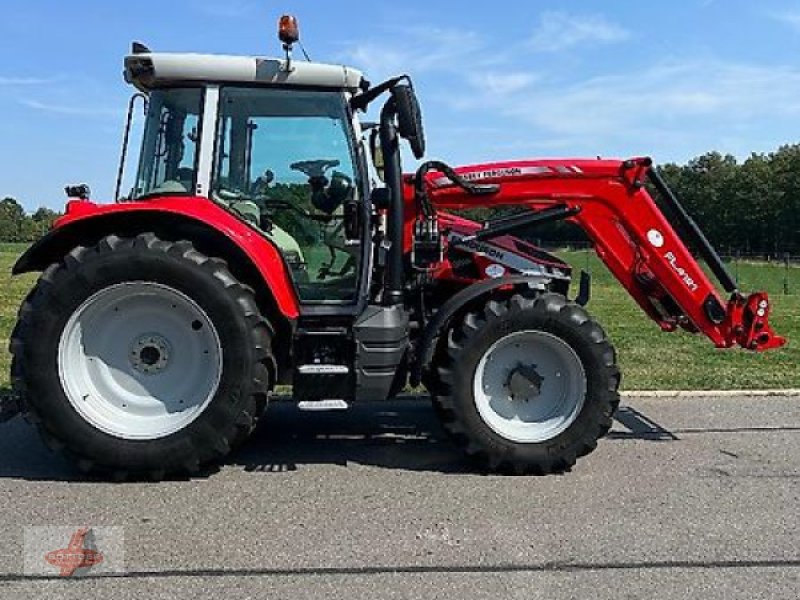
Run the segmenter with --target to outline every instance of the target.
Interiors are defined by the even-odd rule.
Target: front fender
[[[68,202],[66,214],[55,223],[53,229],[29,248],[13,266],[13,274],[44,270],[51,264],[58,261],[75,246],[93,244],[106,235],[127,236],[149,231],[173,240],[177,236],[194,241],[193,236],[202,237],[230,260],[245,260],[254,268],[269,290],[279,311],[288,319],[296,319],[299,314],[299,304],[292,281],[280,252],[270,241],[220,206],[205,198],[183,197],[165,197],[142,202],[100,205],[82,201]],[[233,264],[234,269],[243,265]]]
[[[471,285],[463,289],[446,301],[427,324],[417,345],[414,362],[411,369],[411,385],[417,387],[421,382],[425,366],[432,363],[441,335],[446,333],[453,319],[471,305],[475,305],[501,289],[546,291],[549,281],[545,278],[522,276],[512,276],[495,279],[489,279]]]

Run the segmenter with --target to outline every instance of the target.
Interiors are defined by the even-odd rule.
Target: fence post
[[[790,256],[787,251],[784,255],[785,268],[784,285],[784,295],[789,295],[790,293],[789,285],[790,263]]]
[[[739,265],[741,254],[741,250],[737,249],[735,257],[735,278],[737,285],[737,287],[740,283],[740,278]]]

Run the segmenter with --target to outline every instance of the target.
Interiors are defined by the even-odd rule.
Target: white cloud
[[[800,70],[791,67],[742,65],[713,61],[698,61],[681,63],[656,65],[634,75],[629,73],[595,78],[564,89],[551,89],[527,96],[514,106],[513,112],[533,122],[543,123],[563,132],[600,131],[616,131],[628,124],[657,118],[662,121],[686,118],[706,118],[731,122],[767,115],[800,114]]]
[[[32,99],[20,99],[19,103],[29,108],[44,112],[63,115],[89,117],[121,117],[123,113],[120,109],[102,108],[79,105],[59,104],[44,102]]]
[[[39,78],[17,77],[8,77],[0,76],[0,86],[6,86],[10,87],[15,86],[25,86],[44,85],[52,83],[57,80],[54,78]]]
[[[629,32],[599,16],[574,16],[558,12],[546,12],[541,17],[538,29],[531,38],[520,44],[515,44],[500,51],[483,35],[471,30],[454,28],[418,27],[391,31],[391,38],[402,41],[388,46],[385,40],[367,41],[347,47],[340,55],[341,60],[365,71],[370,77],[381,78],[402,73],[449,72],[456,73],[493,69],[500,72],[521,53],[535,51],[555,51],[585,43],[614,43],[630,38]],[[508,88],[527,87],[531,82],[531,74],[514,72],[510,74],[481,75],[487,84],[495,85],[503,91]]]
[[[582,154],[625,154],[648,153],[671,160],[681,160],[714,147],[738,154],[745,145],[741,140],[756,140],[767,149],[785,141],[772,125],[776,122],[795,122],[800,116],[800,68],[779,65],[759,66],[708,60],[654,65],[639,72],[601,76],[570,84],[531,75],[530,84],[501,95],[479,81],[470,79],[473,91],[453,98],[441,97],[440,101],[450,103],[451,108],[483,114],[489,120],[494,112],[513,124],[501,141],[508,150],[519,149],[521,154],[533,154],[542,150],[542,142],[557,141],[553,146]]]
[[[480,52],[484,46],[483,40],[474,32],[467,30],[427,28],[414,28],[392,33],[395,38],[404,40],[403,44],[390,47],[383,41],[367,41],[347,48],[340,54],[343,61],[365,71],[368,77],[377,79],[405,73],[457,71],[474,66],[475,61],[483,61]]]
[[[468,75],[468,81],[472,86],[496,97],[506,97],[529,88],[535,82],[540,78],[536,74],[525,72],[510,72],[506,73],[498,72],[480,72]]]
[[[791,129],[781,125],[800,119],[800,66],[735,62],[708,57],[665,61],[631,68],[630,60],[608,73],[580,78],[575,70],[564,72],[557,63],[528,59],[532,43],[541,49],[616,42],[631,38],[628,32],[598,17],[569,17],[562,13],[546,13],[534,38],[506,46],[499,53],[488,35],[454,29],[434,31],[413,30],[406,32],[402,42],[387,46],[385,42],[356,45],[346,49],[347,61],[365,69],[371,78],[402,73],[429,75],[419,79],[425,87],[424,96],[434,109],[468,114],[470,123],[500,131],[486,136],[471,128],[457,135],[437,129],[437,122],[429,123],[432,153],[451,158],[454,162],[479,161],[508,154],[534,156],[543,152],[594,155],[652,154],[665,160],[684,160],[713,148],[745,156],[751,151],[767,151],[792,139]]]
[[[560,51],[583,44],[608,44],[621,42],[631,38],[630,32],[618,25],[610,22],[601,16],[591,15],[572,15],[561,12],[547,12],[541,15],[538,26],[526,44],[530,50],[545,52],[553,52]]]
[[[788,11],[786,12],[774,12],[768,13],[769,17],[782,23],[799,32],[800,32],[800,12],[796,11]]]
[[[227,0],[223,2],[217,1],[203,2],[198,7],[200,12],[212,18],[219,18],[232,19],[244,17],[253,12],[255,7],[254,2],[246,0]]]

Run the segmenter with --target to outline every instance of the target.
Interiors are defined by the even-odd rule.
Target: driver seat
[[[255,202],[243,200],[226,200],[219,195],[214,194],[214,200],[229,208],[254,227],[278,247],[282,254],[293,261],[305,262],[302,250],[298,242],[285,230],[274,224],[273,223],[269,231],[262,229],[260,225],[261,217],[261,212],[258,206]]]

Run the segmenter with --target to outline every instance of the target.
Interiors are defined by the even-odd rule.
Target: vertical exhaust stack
[[[404,216],[402,168],[400,152],[400,138],[395,123],[397,108],[395,100],[391,97],[383,107],[380,120],[380,137],[385,163],[385,179],[390,195],[387,236],[389,243],[386,271],[385,276],[383,305],[388,306],[402,305],[404,300],[403,234]]]

